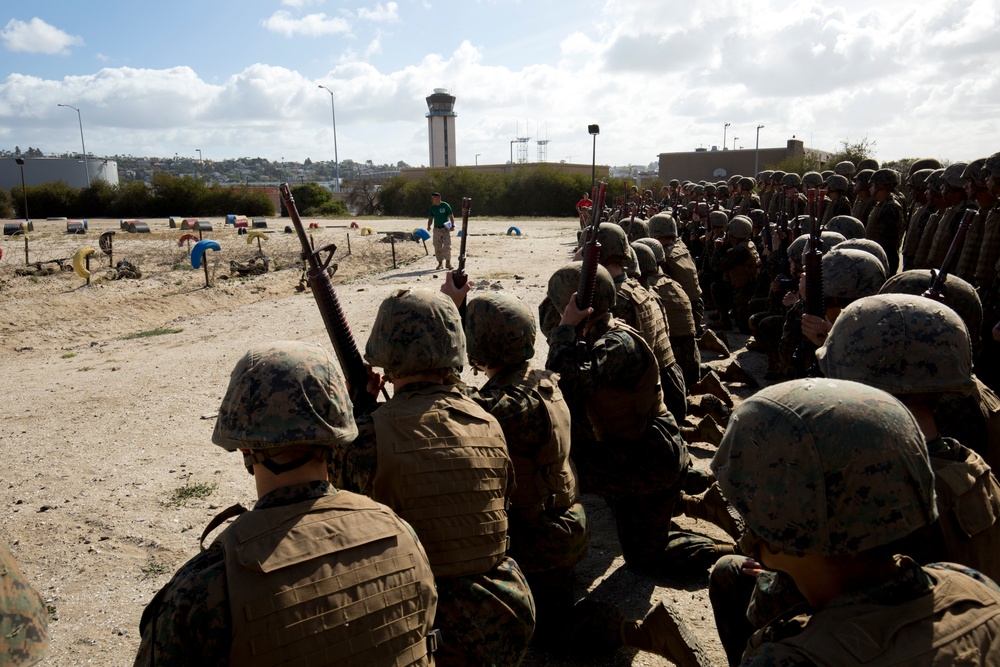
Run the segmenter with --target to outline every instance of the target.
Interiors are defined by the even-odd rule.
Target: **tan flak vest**
[[[649,292],[633,279],[627,277],[624,281],[616,284],[620,297],[625,302],[620,306],[624,310],[628,309],[632,311],[632,318],[622,317],[627,323],[635,322],[635,327],[646,341],[653,353],[660,369],[670,368],[676,361],[669,340],[669,333],[665,317],[659,305]],[[616,303],[615,315],[618,316],[619,309]]]
[[[802,620],[804,627],[801,633],[780,640],[780,644],[794,649],[811,660],[819,667],[841,667],[845,665],[933,667],[1000,665],[1000,594],[960,572],[936,570],[924,570],[938,581],[929,594],[897,606],[869,604],[848,605],[826,609]],[[751,650],[761,644],[759,631],[751,640]]]
[[[435,385],[405,394],[405,399],[395,396],[373,413],[377,444],[377,462],[373,498],[388,505],[414,528],[428,555],[435,577],[453,577],[485,573],[501,562],[505,554],[508,523],[506,507],[514,476],[501,428],[495,419],[455,387]]]
[[[724,276],[731,284],[733,288],[739,288],[744,287],[751,283],[758,275],[759,256],[753,243],[748,240],[741,240],[735,245],[738,247],[744,247],[748,249],[749,255],[746,260],[742,263],[725,272]]]
[[[521,456],[511,456],[515,474],[516,485],[511,497],[511,508],[530,516],[546,510],[569,507],[576,502],[579,496],[579,485],[570,461],[570,413],[558,385],[558,375],[552,371],[542,370],[529,370],[519,385],[522,389],[533,392],[539,397],[549,419],[550,427],[548,440],[539,450],[535,459]]]
[[[242,513],[215,541],[223,547],[233,632],[230,664],[244,666],[370,665],[395,666],[432,664],[425,638],[431,630],[437,605],[437,593],[424,550],[399,518],[382,505],[357,494],[341,492],[304,502]]]
[[[963,447],[965,457],[963,461],[951,461],[931,455],[930,460],[935,476],[936,502],[939,514],[938,525],[941,531],[948,560],[976,569],[996,581],[1000,576],[1000,486],[982,457],[970,449]]]
[[[658,297],[667,320],[670,337],[695,336],[696,330],[690,300],[679,283],[664,275],[660,274],[650,278],[648,290]]]
[[[666,256],[663,266],[664,273],[671,278],[679,283],[692,303],[701,298],[702,292],[698,277],[698,269],[688,249],[683,243],[676,242],[668,246],[663,246]]]
[[[611,330],[625,331],[634,340],[647,360],[645,372],[634,387],[621,387],[605,386],[594,393],[586,404],[586,411],[597,440],[616,439],[635,440],[644,435],[652,418],[665,416],[667,412],[663,402],[663,396],[655,357],[641,334],[624,323],[612,318]]]

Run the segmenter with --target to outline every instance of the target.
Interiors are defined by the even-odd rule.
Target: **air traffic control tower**
[[[456,151],[455,120],[457,115],[454,111],[456,97],[448,93],[447,89],[437,87],[432,94],[426,98],[429,111],[425,114],[428,120],[430,168],[445,168],[457,165]]]

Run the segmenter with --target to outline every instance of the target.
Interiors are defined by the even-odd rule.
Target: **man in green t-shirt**
[[[448,203],[442,201],[440,193],[434,192],[431,196],[431,203],[426,229],[431,230],[433,223],[433,244],[436,258],[438,262],[437,268],[441,270],[443,262],[447,269],[451,269],[451,243],[450,232],[454,227],[455,221],[452,208]]]

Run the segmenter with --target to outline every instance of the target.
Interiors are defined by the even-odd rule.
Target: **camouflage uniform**
[[[894,170],[884,169],[875,173],[871,178],[871,184],[889,187],[893,189],[889,191],[885,199],[877,202],[866,220],[866,238],[876,241],[885,251],[889,264],[889,275],[895,274],[899,265],[899,245],[904,230],[903,209],[899,203],[893,195],[894,189],[899,184],[899,176]]]
[[[358,421],[359,438],[336,453],[332,468],[337,483],[386,503],[412,524],[428,553],[439,591],[438,624],[443,640],[434,658],[438,665],[496,664],[515,665],[522,659],[535,625],[535,609],[529,586],[517,563],[502,550],[507,528],[506,499],[513,485],[513,470],[499,423],[468,396],[471,390],[457,384],[457,370],[466,364],[465,338],[458,310],[448,296],[426,290],[398,290],[382,302],[366,347],[365,358],[392,379],[432,371],[440,373],[443,381],[419,381],[397,386],[392,398]]]
[[[671,518],[690,469],[689,455],[675,420],[663,406],[654,356],[639,333],[606,313],[614,301],[614,284],[606,270],[599,266],[594,306],[599,318],[591,324],[586,337],[587,351],[582,360],[578,352],[575,327],[560,324],[550,333],[547,369],[557,372],[572,416],[572,450],[583,492],[602,494],[612,507],[624,557],[631,568],[663,572],[697,570],[716,560],[720,551],[711,539],[671,530]],[[561,312],[579,281],[580,263],[573,263],[557,271],[549,280],[549,296]]]
[[[732,309],[736,326],[744,333],[749,333],[749,302],[752,297],[758,270],[759,259],[755,247],[749,242],[751,226],[749,219],[738,217],[729,223],[729,242],[716,246],[710,260],[711,269],[722,275],[722,279],[712,285],[713,294],[719,313],[719,324],[727,329],[729,325],[728,309]]]
[[[658,214],[650,219],[650,236],[661,243],[665,255],[661,266],[665,275],[678,282],[689,298],[696,329],[696,336],[703,334],[702,323],[704,312],[704,303],[696,265],[691,252],[685,244],[677,241],[677,226],[673,218],[664,214]]]
[[[433,664],[427,639],[434,622],[437,596],[427,556],[410,527],[386,507],[357,495],[336,490],[327,480],[316,479],[281,486],[261,496],[251,512],[244,511],[209,547],[187,562],[145,608],[140,622],[141,642],[135,665],[188,665],[195,654],[200,665],[268,665],[306,656],[340,664],[373,664],[380,661],[417,665]],[[296,342],[282,342],[250,350],[236,365],[212,435],[213,442],[230,451],[244,450],[244,463],[252,473],[258,464],[276,476],[310,463],[320,470],[331,449],[356,437],[351,403],[338,365],[323,348]],[[212,521],[205,534],[230,515],[228,510]],[[361,596],[370,600],[364,607],[350,604]],[[279,464],[279,456],[298,457]],[[379,642],[369,639],[377,630]]]
[[[0,633],[0,665],[27,666],[35,664],[44,658],[48,650],[49,638],[47,626],[48,614],[41,598],[21,572],[5,541],[0,539]]]
[[[508,511],[511,554],[522,568],[531,588],[537,611],[535,639],[546,642],[563,639],[572,616],[576,565],[589,549],[590,535],[583,505],[578,501],[579,486],[568,459],[570,442],[570,415],[554,375],[547,371],[532,371],[527,361],[534,355],[535,323],[530,311],[513,296],[497,292],[469,299],[465,325],[470,361],[478,367],[496,369],[495,373],[478,392],[470,392],[470,396],[495,417],[503,429],[515,471],[517,486]]]
[[[799,380],[765,388],[737,408],[711,466],[725,494],[746,521],[748,532],[743,544],[766,566],[772,554],[800,560],[792,578],[818,597],[821,606],[802,605],[788,611],[754,634],[744,655],[742,665],[887,664],[953,664],[961,655],[975,664],[992,664],[1000,648],[992,639],[1000,629],[1000,616],[990,612],[1000,600],[1000,590],[982,575],[954,565],[923,568],[904,556],[891,557],[893,542],[936,519],[932,472],[921,430],[908,410],[886,392],[853,382],[838,380]],[[811,555],[841,558],[870,574],[868,585],[860,586],[836,575],[826,591],[813,583],[826,562]],[[931,633],[942,641],[926,642]],[[877,576],[892,567],[894,575]],[[875,641],[853,641],[860,635]]]

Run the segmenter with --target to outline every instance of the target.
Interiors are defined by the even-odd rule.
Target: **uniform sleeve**
[[[214,546],[189,560],[158,593],[144,610],[140,622],[141,643],[134,663],[135,667],[189,665],[196,652],[198,664],[225,666],[229,664],[232,631],[222,547]]]
[[[377,444],[373,419],[370,414],[357,418],[358,437],[346,446],[335,448],[329,469],[331,483],[338,488],[371,497],[373,492],[373,484],[377,463]]]
[[[955,563],[948,563],[941,562],[925,565],[926,569],[933,570],[948,570],[958,572],[970,577],[986,586],[993,592],[1000,593],[1000,586],[989,577],[977,570]]]

